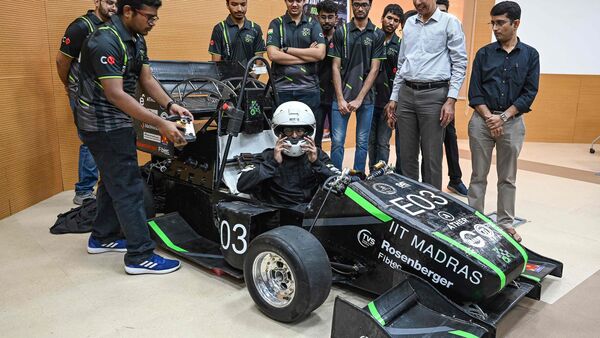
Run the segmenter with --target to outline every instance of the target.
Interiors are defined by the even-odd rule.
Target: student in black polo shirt
[[[368,19],[369,12],[372,0],[352,0],[352,8],[354,16],[351,22],[345,24],[337,29],[333,40],[333,44],[329,50],[329,56],[334,57],[332,68],[334,85],[337,101],[333,101],[332,112],[332,123],[331,127],[332,143],[331,157],[334,164],[337,168],[342,169],[344,153],[344,146],[348,121],[351,114],[355,113],[357,118],[356,133],[356,146],[353,169],[365,172],[368,143],[374,105],[374,94],[373,85],[378,74],[381,60],[385,60],[384,49],[385,34]]]
[[[318,62],[324,59],[326,52],[326,41],[318,21],[309,16],[303,14],[303,7],[306,0],[284,0],[287,7],[286,14],[271,21],[267,35],[267,54],[273,65],[273,78],[279,94],[280,104],[289,101],[301,101],[310,107],[312,111],[316,111],[320,103],[320,96],[318,70]]]
[[[161,4],[161,0],[119,0],[117,15],[91,35],[85,42],[81,52],[80,87],[78,92],[77,125],[83,141],[90,148],[102,176],[97,193],[98,207],[87,249],[89,253],[99,253],[111,251],[125,251],[125,271],[130,274],[154,273],[159,274],[172,272],[180,267],[179,261],[161,258],[153,252],[155,245],[150,236],[147,224],[143,198],[144,183],[138,165],[134,131],[132,125],[132,117],[157,127],[162,135],[177,144],[185,144],[185,140],[174,124],[145,109],[134,97],[137,84],[169,113],[192,117],[189,111],[173,102],[154,78],[148,62],[148,54],[144,37],[155,25],[158,20],[157,12]]]
[[[209,46],[209,52],[213,61],[238,61],[245,67],[248,61],[256,55],[262,55],[266,50],[261,27],[246,18],[247,6],[247,0],[226,0],[226,5],[230,13],[228,17],[214,26]]]
[[[69,97],[69,101],[72,112],[75,114],[75,106],[78,87],[79,65],[79,57],[81,48],[85,39],[104,22],[109,20],[110,16],[116,12],[116,0],[95,0],[95,10],[89,10],[86,14],[75,19],[68,27],[62,39],[61,45],[56,57],[56,63],[58,75],[66,90]],[[73,203],[80,205],[87,199],[94,199],[93,189],[98,179],[98,171],[93,158],[86,145],[81,144],[79,150],[78,177],[78,181],[75,185],[75,196],[73,199]]]
[[[517,30],[520,24],[521,8],[515,1],[503,1],[495,5],[491,11],[491,27],[497,41],[481,48],[477,53],[474,60],[469,90],[469,105],[475,110],[469,123],[468,130],[472,162],[472,174],[468,194],[469,205],[484,213],[487,178],[491,165],[493,149],[496,148],[496,161],[498,180],[497,223],[519,243],[522,239],[513,227],[515,210],[516,180],[518,157],[524,142],[525,134],[524,114],[529,112],[538,91],[540,71],[539,54],[536,49],[521,42],[517,35]]]
[[[332,58],[326,56],[319,64],[320,99],[320,107],[315,111],[316,127],[315,144],[321,149],[324,130],[324,124],[326,119],[331,120],[331,110],[333,99],[335,95],[333,87],[332,76]],[[317,4],[317,16],[328,46],[332,41],[338,19],[337,11],[339,6],[332,0],[325,0]]]
[[[384,52],[386,58],[381,64],[380,71],[375,83],[375,103],[370,135],[369,140],[369,167],[371,168],[380,161],[388,162],[390,149],[389,141],[393,130],[388,126],[387,119],[384,109],[391,95],[391,90],[396,71],[399,50],[401,41],[396,32],[398,28],[403,20],[403,10],[398,4],[390,4],[385,7],[382,18],[382,29],[385,33]],[[396,160],[396,172],[401,172],[400,169],[399,159]],[[399,147],[398,138],[396,140],[396,147]]]

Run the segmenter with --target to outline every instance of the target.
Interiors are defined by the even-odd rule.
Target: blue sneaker
[[[167,259],[160,256],[156,254],[154,254],[144,261],[139,264],[131,265],[125,265],[125,271],[129,274],[165,274],[170,273],[179,269],[181,265],[178,260]]]
[[[98,240],[90,236],[88,241],[87,250],[89,254],[95,254],[107,252],[127,252],[126,245],[126,239],[120,239],[107,243],[103,244]]]

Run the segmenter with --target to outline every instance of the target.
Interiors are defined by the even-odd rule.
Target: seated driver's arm
[[[264,181],[275,176],[277,173],[277,168],[279,167],[279,163],[273,158],[273,149],[267,149],[260,156],[255,159],[254,163],[243,169],[238,180],[237,186],[237,190],[243,193],[250,194],[261,190],[262,185]]]
[[[327,178],[341,174],[341,171],[334,166],[329,156],[322,150],[318,149],[318,158],[312,165],[313,170],[321,184],[324,183]]]

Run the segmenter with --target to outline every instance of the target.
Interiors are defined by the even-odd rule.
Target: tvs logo
[[[215,45],[215,41],[213,40],[211,40],[210,43],[211,46],[214,46]]]
[[[397,190],[393,187],[390,185],[383,183],[377,183],[373,185],[373,189],[382,194],[388,195],[392,195],[396,194]]]
[[[375,240],[372,236],[371,232],[369,230],[363,229],[363,230],[359,231],[357,235],[357,239],[359,243],[362,247],[367,248],[371,247],[375,245]]]
[[[115,58],[112,56],[103,56],[100,58],[100,62],[103,64],[105,64],[114,65],[116,62]]]
[[[69,45],[71,42],[70,38],[66,37],[63,37],[63,42],[67,45]]]

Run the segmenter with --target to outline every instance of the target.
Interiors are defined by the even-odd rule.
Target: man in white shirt
[[[407,176],[414,179],[419,179],[419,150],[421,150],[423,159],[422,181],[441,190],[442,184],[442,170],[443,144],[445,128],[454,118],[456,99],[465,77],[467,61],[464,33],[459,20],[451,14],[444,13],[437,8],[435,0],[412,0],[418,15],[411,17],[406,21],[403,31],[403,41],[399,53],[398,66],[390,101],[386,107],[389,123],[392,128],[397,122],[401,146],[397,154],[400,158],[402,172]]]

